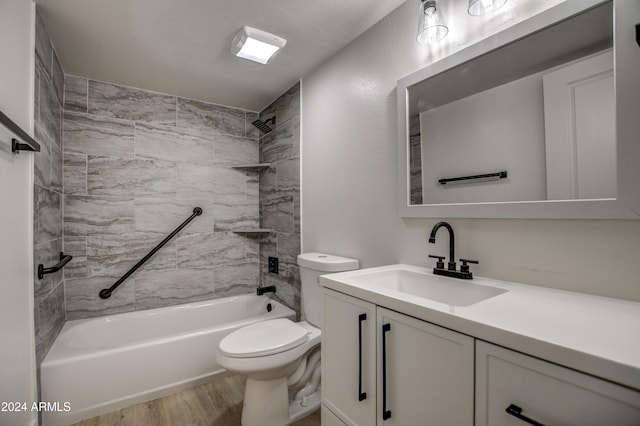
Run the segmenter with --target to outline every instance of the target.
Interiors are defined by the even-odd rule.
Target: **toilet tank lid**
[[[308,269],[325,272],[338,272],[359,269],[359,260],[321,253],[304,253],[297,256],[297,262],[300,267],[304,267]]]

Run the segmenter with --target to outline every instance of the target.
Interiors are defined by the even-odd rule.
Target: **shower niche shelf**
[[[272,229],[262,228],[241,228],[233,230],[234,233],[245,234],[263,234],[272,233],[273,231]]]
[[[254,164],[241,164],[232,166],[232,168],[236,169],[257,170],[263,170],[271,167],[271,163],[256,163]]]

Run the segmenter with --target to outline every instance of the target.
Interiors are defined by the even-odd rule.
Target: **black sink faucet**
[[[444,256],[439,256],[429,255],[429,257],[438,259],[436,266],[433,270],[433,273],[437,275],[441,275],[463,279],[472,279],[473,276],[469,269],[468,263],[478,264],[478,261],[465,259],[461,259],[462,265],[459,272],[456,270],[455,255],[455,236],[452,226],[446,222],[438,222],[432,229],[428,240],[430,244],[436,242],[435,236],[437,232],[441,227],[445,227],[449,233],[449,261],[446,270],[444,266]]]
[[[448,270],[456,271],[455,254],[455,238],[454,231],[452,227],[449,223],[445,222],[438,222],[432,229],[429,238],[429,243],[435,243],[436,241],[435,236],[437,232],[441,227],[445,227],[449,233],[449,255]]]

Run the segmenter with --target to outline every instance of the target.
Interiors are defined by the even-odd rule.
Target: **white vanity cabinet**
[[[323,404],[346,424],[363,426],[372,425],[418,425],[461,426],[473,424],[474,378],[474,342],[472,338],[331,290],[324,289],[324,314],[322,351],[323,391]]]
[[[476,426],[510,426],[522,424],[599,426],[606,425],[626,426],[640,425],[640,393],[618,385],[526,355],[481,341],[476,342]],[[512,415],[506,412],[507,407],[511,407]]]

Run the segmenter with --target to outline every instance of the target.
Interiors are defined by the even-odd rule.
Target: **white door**
[[[562,68],[544,75],[543,79],[544,99],[546,163],[547,169],[547,200],[615,198],[617,194],[616,187],[616,155],[615,104],[613,70],[613,51],[609,51]]]
[[[474,407],[474,338],[392,311],[378,307],[378,405],[377,424],[387,426],[395,425],[402,426],[410,425],[435,426],[458,426],[473,425]]]

